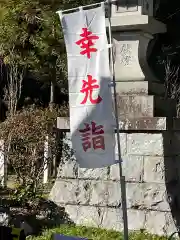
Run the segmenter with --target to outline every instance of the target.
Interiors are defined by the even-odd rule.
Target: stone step
[[[119,127],[120,131],[127,130],[125,131],[132,130],[146,130],[157,131],[167,130],[169,126],[168,125],[167,118],[165,117],[148,117],[144,118],[139,118],[127,119],[119,120]]]
[[[163,23],[158,21],[152,17],[151,17],[144,15],[139,16],[137,14],[129,16],[128,14],[121,16],[121,14],[116,14],[111,18],[112,30],[115,31],[128,31],[132,30],[133,31],[138,30],[146,32],[151,34],[162,33],[166,32],[166,25]],[[106,23],[108,26],[108,20],[107,18]]]
[[[134,118],[155,117],[165,117],[176,116],[176,106],[175,102],[171,99],[165,99],[160,97],[152,96],[140,95],[142,96],[128,95],[130,96],[126,95],[123,96],[117,95],[118,113],[119,118],[120,120],[129,118],[133,119]]]
[[[120,95],[154,95],[163,97],[165,94],[165,89],[163,84],[156,82],[138,81],[140,82],[131,81],[129,82],[116,82],[116,92]]]
[[[128,130],[167,130],[169,127],[169,125],[166,117],[145,117],[143,118],[136,118],[130,119],[132,118],[120,119],[119,122],[119,128],[121,131]],[[69,119],[67,116],[66,118],[62,117],[58,117],[57,120],[57,129],[64,131],[69,131],[70,129]],[[114,129],[116,129],[116,126],[114,126]],[[180,125],[180,122],[179,123]],[[180,127],[179,128],[180,130]]]

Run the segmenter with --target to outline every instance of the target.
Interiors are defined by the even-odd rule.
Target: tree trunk
[[[54,101],[55,103],[54,99],[55,101],[55,95],[54,91],[55,87],[53,81],[51,81],[50,94],[50,99],[49,106],[51,110],[52,110],[54,106]]]

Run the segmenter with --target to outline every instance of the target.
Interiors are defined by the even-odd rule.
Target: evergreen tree
[[[67,89],[67,69],[65,47],[59,17],[56,13],[57,10],[64,9],[90,4],[98,1],[92,0],[33,0],[29,1],[25,0],[0,0],[0,55],[3,59],[4,63],[16,62],[20,68],[26,68],[26,79],[28,79],[25,84],[28,88],[32,87],[30,81],[35,78],[38,83],[40,82],[41,88],[46,89],[45,94],[46,95],[50,93],[50,83],[53,83],[51,91],[53,93],[54,86],[58,87],[58,92],[65,92]],[[160,75],[159,78],[163,79],[163,74],[162,74],[164,68],[163,63],[168,56],[172,61],[179,65],[180,57],[179,47],[180,37],[178,29],[180,14],[180,5],[179,1],[173,2],[169,0],[155,0],[155,6],[156,18],[157,18],[167,24],[168,32],[165,34],[159,34],[155,38],[156,44],[152,55],[149,60],[154,72]],[[51,94],[51,102],[55,101],[54,100],[53,94]],[[34,92],[38,92],[34,88]]]
[[[25,0],[1,0],[0,5],[0,54],[3,58],[4,63],[8,64],[12,62],[16,62],[20,68],[25,68],[30,76],[30,78],[35,78],[43,84],[42,87],[49,86],[51,82],[53,87],[57,84],[62,92],[67,89],[67,80],[66,57],[64,41],[58,14],[55,12],[60,9],[66,9],[82,5],[89,4],[94,1],[80,0],[33,0],[29,1]],[[51,96],[51,102],[53,102],[53,89],[52,87]]]

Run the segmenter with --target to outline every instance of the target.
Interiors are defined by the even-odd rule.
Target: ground
[[[51,237],[53,233],[58,233],[69,236],[73,236],[84,237],[88,239],[97,240],[123,240],[123,236],[121,233],[113,231],[109,231],[101,229],[92,228],[80,227],[82,226],[77,227],[65,226],[60,226],[62,227],[51,229],[52,230],[47,230],[43,232],[42,236],[36,237],[31,237],[27,239],[30,240],[51,240]],[[166,240],[169,238],[164,237],[160,237],[147,234],[148,233],[143,232],[141,233],[138,232],[134,233],[130,233],[130,237],[129,240]]]
[[[53,233],[58,233],[69,236],[75,236],[82,237],[93,240],[123,240],[123,234],[115,231],[109,231],[101,229],[93,228],[89,228],[81,226],[77,227],[64,225],[63,226],[51,229],[45,230],[43,231],[42,235],[35,237],[28,237],[27,240],[51,240],[51,237]],[[160,237],[153,235],[148,234],[145,232],[133,232],[135,233],[130,233],[130,235],[129,240],[168,240],[168,238],[166,237]],[[11,175],[9,176],[8,177],[8,188],[13,189],[14,187],[15,180],[15,176]],[[45,187],[44,192],[48,197],[48,194],[53,185],[53,181]]]

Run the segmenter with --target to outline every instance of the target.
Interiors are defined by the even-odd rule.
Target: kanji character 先
[[[80,46],[84,50],[79,53],[82,55],[83,55],[87,54],[87,58],[90,59],[91,55],[91,52],[97,52],[97,49],[94,47],[92,47],[96,44],[93,43],[93,40],[95,40],[99,39],[99,37],[95,35],[93,35],[91,31],[88,31],[88,28],[82,28],[83,33],[79,35],[82,37],[82,38],[75,43]]]
[[[104,135],[103,125],[98,125],[97,127],[95,122],[91,122],[91,127],[89,123],[84,123],[85,127],[84,129],[80,129],[79,131],[82,135],[82,145],[83,149],[85,152],[93,147],[94,150],[99,149],[105,150],[105,145],[104,138],[103,133]]]
[[[94,89],[98,89],[99,87],[99,85],[98,84],[94,84],[98,81],[95,79],[93,79],[91,75],[87,75],[88,79],[87,81],[82,79],[83,83],[82,87],[80,91],[81,93],[85,93],[85,96],[82,102],[81,103],[81,104],[85,104],[87,101],[89,95],[89,99],[92,104],[99,104],[102,100],[102,98],[98,95],[99,96],[95,99],[92,98],[93,91]]]

